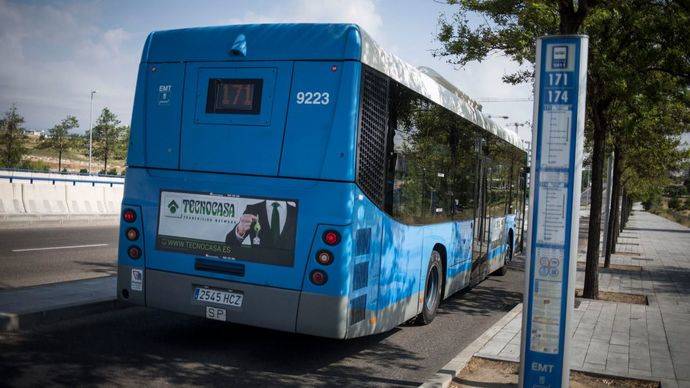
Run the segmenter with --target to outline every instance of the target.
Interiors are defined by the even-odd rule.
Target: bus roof
[[[154,32],[149,35],[142,56],[142,62],[224,61],[233,60],[357,60],[385,74],[391,78],[524,151],[525,146],[517,134],[499,125],[481,112],[481,106],[431,69],[415,67],[383,49],[360,26],[353,24],[249,24],[179,29]],[[246,40],[246,56],[233,55],[232,50],[239,40]]]

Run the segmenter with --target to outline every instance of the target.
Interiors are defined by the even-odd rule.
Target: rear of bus
[[[243,25],[153,32],[147,39],[140,64],[133,112],[119,245],[118,298],[129,303],[259,327],[345,339],[353,313],[350,301],[353,267],[352,256],[367,236],[354,236],[365,222],[375,229],[378,222],[374,211],[356,209],[356,202],[363,197],[354,182],[361,68],[359,30],[353,25]]]

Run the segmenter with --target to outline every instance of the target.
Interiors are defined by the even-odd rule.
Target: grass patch
[[[597,300],[602,301],[621,303],[635,304],[642,305],[649,305],[647,295],[623,293],[608,291],[599,291],[598,298]],[[575,298],[583,298],[583,289],[575,289]]]
[[[683,209],[672,209],[668,207],[669,199],[667,198],[663,198],[660,204],[652,207],[649,211],[655,214],[688,227],[690,227],[690,209],[687,208]],[[684,197],[679,199],[686,203],[690,203],[690,197]]]

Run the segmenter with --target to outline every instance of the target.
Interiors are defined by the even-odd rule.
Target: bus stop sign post
[[[521,346],[520,387],[567,387],[569,380],[569,352],[570,321],[574,300],[574,286],[577,256],[581,176],[582,171],[588,40],[587,36],[548,36],[537,39],[534,120],[532,148],[529,222]]]

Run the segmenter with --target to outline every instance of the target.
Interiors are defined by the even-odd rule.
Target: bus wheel
[[[437,312],[437,308],[440,302],[441,297],[442,273],[441,256],[439,252],[433,249],[429,263],[426,278],[425,292],[422,312],[417,319],[417,323],[425,325],[431,323],[435,317]]]

